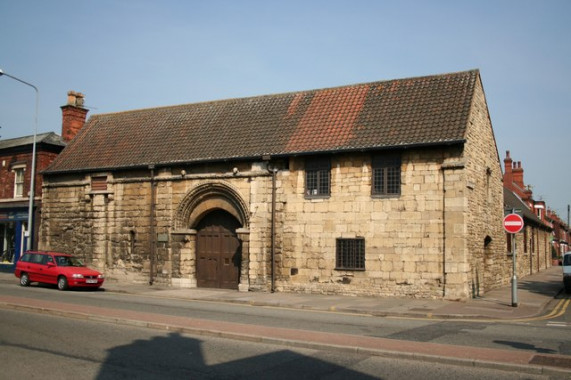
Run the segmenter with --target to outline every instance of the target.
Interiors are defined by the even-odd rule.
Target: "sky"
[[[0,0],[0,69],[39,88],[38,133],[53,131],[61,135],[61,106],[66,104],[68,90],[84,93],[89,115],[137,109],[340,86],[359,83],[479,69],[482,80],[502,166],[506,151],[510,150],[513,161],[522,161],[525,183],[531,185],[535,200],[543,200],[565,220],[571,199],[570,155],[571,119],[571,0],[286,0],[159,0],[74,0]],[[35,90],[3,75],[0,79],[0,139],[33,135],[35,126]]]

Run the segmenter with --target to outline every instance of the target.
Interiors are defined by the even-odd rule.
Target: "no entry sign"
[[[519,232],[523,229],[524,225],[523,219],[520,215],[513,213],[505,216],[503,221],[503,225],[506,232],[514,234]]]

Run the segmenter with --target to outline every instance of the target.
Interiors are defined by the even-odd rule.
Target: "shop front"
[[[0,209],[0,272],[14,272],[14,265],[26,249],[26,237],[28,212],[28,208],[8,208],[4,209]]]

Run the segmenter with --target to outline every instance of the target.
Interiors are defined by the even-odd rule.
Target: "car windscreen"
[[[67,267],[83,267],[84,265],[81,260],[78,259],[74,257],[68,256],[56,256],[56,262],[58,266]]]
[[[571,266],[571,254],[568,254],[564,255],[563,265],[566,266]]]

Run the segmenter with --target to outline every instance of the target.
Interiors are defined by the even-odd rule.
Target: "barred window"
[[[373,185],[372,192],[373,195],[399,195],[401,190],[401,160],[400,155],[382,155],[374,156],[372,162]]]
[[[312,158],[306,160],[305,164],[306,178],[306,196],[330,196],[330,170],[331,166],[329,158]]]
[[[365,238],[355,238],[351,239],[343,238],[338,238],[336,241],[336,270],[365,270]]]

